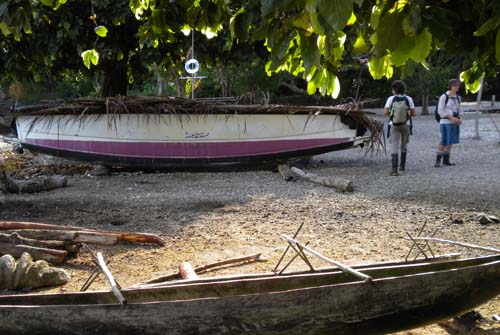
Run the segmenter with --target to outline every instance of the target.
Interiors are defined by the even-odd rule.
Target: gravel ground
[[[499,136],[492,121],[484,115],[480,121],[481,140],[473,140],[474,128],[473,114],[468,114],[462,129],[462,143],[453,148],[452,159],[457,165],[453,167],[434,168],[435,147],[439,137],[438,125],[432,116],[418,116],[414,123],[414,131],[409,148],[407,171],[397,177],[389,177],[390,166],[389,157],[384,154],[373,155],[354,149],[317,156],[307,170],[323,176],[337,175],[354,181],[355,192],[346,194],[301,180],[288,184],[276,173],[266,170],[238,172],[175,172],[165,173],[115,172],[110,176],[96,177],[80,174],[69,177],[69,187],[33,195],[10,195],[0,198],[0,219],[74,225],[105,229],[149,232],[159,234],[168,242],[165,248],[145,246],[118,246],[103,249],[112,262],[110,267],[122,286],[129,286],[160,274],[175,272],[180,261],[189,261],[195,266],[225,258],[262,252],[269,262],[226,268],[209,275],[221,275],[238,272],[271,271],[285,246],[279,234],[293,234],[301,223],[306,223],[298,238],[332,258],[351,264],[405,258],[409,245],[403,238],[407,231],[415,233],[426,222],[426,233],[430,234],[437,230],[440,237],[500,248],[500,224],[482,225],[477,222],[476,215],[483,212],[500,217]],[[89,255],[83,254],[68,265],[74,279],[63,290],[77,290],[86,279],[92,267]],[[487,320],[500,311],[500,297],[478,309]],[[448,334],[437,325],[399,334]],[[489,330],[480,334],[499,334],[500,324],[484,321],[479,326]],[[458,250],[440,245],[435,251],[448,252]],[[105,288],[106,284],[101,280],[92,285],[92,289]],[[500,126],[500,114],[492,117]],[[304,265],[296,262],[293,267],[304,269]]]

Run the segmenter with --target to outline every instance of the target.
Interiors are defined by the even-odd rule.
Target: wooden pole
[[[480,77],[480,87],[478,92],[476,105],[475,120],[475,135],[472,139],[478,140],[480,139],[479,128],[479,116],[481,109],[481,103],[483,87],[484,77]]]
[[[0,230],[34,229],[51,230],[83,231],[88,232],[112,234],[117,236],[119,241],[134,243],[150,243],[162,245],[165,245],[166,242],[157,235],[145,233],[123,232],[118,232],[106,230],[102,230],[88,229],[80,227],[56,225],[40,223],[30,222],[6,221],[0,221]]]
[[[442,243],[460,246],[468,248],[481,250],[493,252],[498,253],[500,253],[500,249],[493,248],[489,247],[485,247],[477,245],[449,240],[437,238],[429,237],[415,237],[412,239],[417,240],[432,241]],[[407,239],[409,238],[404,238]]]
[[[362,279],[366,282],[371,282],[373,278],[369,276],[358,271],[339,262],[331,259],[325,256],[311,248],[291,238],[286,235],[281,235],[283,239],[290,243],[295,245],[317,257],[324,261],[334,265],[338,267],[343,271],[351,274],[357,277]]]
[[[122,305],[126,304],[126,300],[119,289],[116,283],[112,274],[109,270],[108,268],[101,252],[97,252],[97,257],[98,263],[101,269],[102,270],[111,286],[111,289],[113,293],[118,300]]]

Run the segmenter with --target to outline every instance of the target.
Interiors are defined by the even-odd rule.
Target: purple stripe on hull
[[[201,158],[213,158],[236,157],[279,154],[288,152],[315,149],[351,142],[351,138],[340,138],[330,139],[281,140],[244,142],[186,142],[182,143],[178,142],[111,142],[89,141],[59,140],[35,139],[27,139],[26,143],[31,145],[53,149],[92,154],[129,157],[158,158],[178,158],[182,159]]]

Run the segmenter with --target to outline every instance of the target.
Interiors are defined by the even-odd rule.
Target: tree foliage
[[[128,2],[117,0],[40,0],[4,0],[0,5],[0,31],[4,38],[0,42],[0,59],[3,65],[2,76],[16,78],[24,74],[32,77],[68,73],[69,70],[88,71],[94,67],[103,72],[103,88],[109,82],[128,83],[146,62],[160,64],[164,67],[177,66],[187,57],[188,38],[182,33],[194,29],[209,38],[217,38],[217,43],[227,55],[249,45],[262,42],[269,54],[265,70],[269,74],[285,71],[307,80],[307,91],[311,94],[317,92],[337,96],[340,89],[338,71],[342,65],[369,58],[369,71],[373,78],[390,78],[396,73],[411,75],[419,63],[427,68],[427,59],[431,50],[440,50],[463,61],[461,77],[469,90],[477,91],[480,76],[494,76],[500,62],[500,2],[487,0],[262,0],[132,0]],[[102,93],[109,95],[123,92],[123,88]]]

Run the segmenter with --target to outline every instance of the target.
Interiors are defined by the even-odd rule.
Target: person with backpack
[[[441,159],[444,166],[452,166],[456,164],[450,162],[450,156],[452,145],[459,143],[460,133],[460,125],[462,124],[463,112],[461,105],[461,99],[458,93],[460,86],[459,80],[455,79],[451,79],[448,83],[448,91],[440,96],[435,115],[440,124],[440,130],[441,138],[437,150],[435,165],[435,167],[441,167]]]
[[[390,175],[394,176],[398,176],[398,159],[399,153],[401,151],[399,171],[404,171],[405,169],[407,153],[407,146],[412,129],[412,117],[416,116],[416,113],[413,99],[405,94],[406,86],[404,82],[400,80],[396,80],[391,85],[393,96],[390,96],[387,100],[384,109],[384,115],[389,116],[388,133],[388,137],[390,141],[391,149],[392,168]]]

